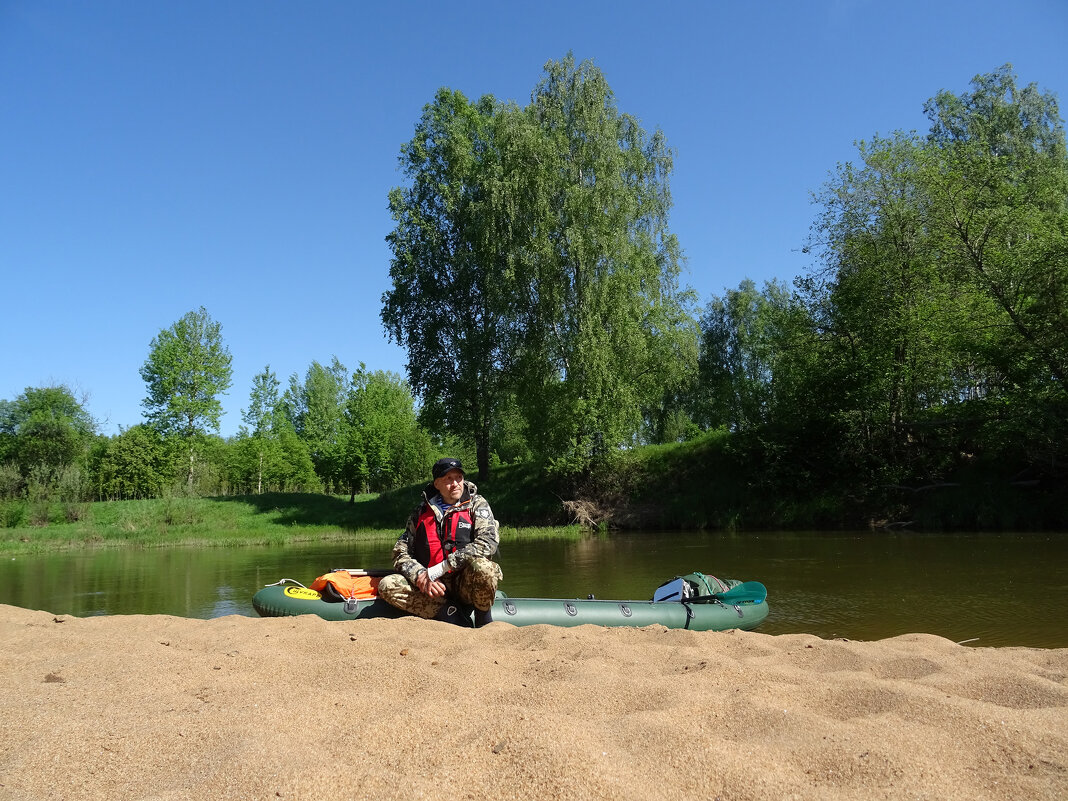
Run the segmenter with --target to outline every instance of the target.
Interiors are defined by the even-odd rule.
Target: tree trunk
[[[194,478],[194,467],[195,451],[192,445],[190,445],[189,458],[189,468],[187,480],[187,489],[190,495],[192,495]]]
[[[476,445],[477,473],[477,478],[480,482],[489,478],[489,465],[490,437],[487,425],[478,435]]]

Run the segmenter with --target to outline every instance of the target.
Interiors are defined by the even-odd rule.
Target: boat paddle
[[[739,584],[723,592],[683,599],[683,603],[710,601],[716,601],[728,605],[744,603],[762,603],[766,598],[768,592],[762,583],[755,581],[748,581]]]

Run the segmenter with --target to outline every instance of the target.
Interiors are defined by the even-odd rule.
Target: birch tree
[[[169,328],[162,330],[151,342],[149,355],[139,371],[147,387],[147,395],[142,402],[148,424],[165,435],[177,435],[187,440],[189,457],[188,486],[193,488],[195,453],[194,439],[199,434],[218,431],[223,410],[220,398],[230,388],[232,379],[231,356],[221,337],[221,327],[202,305],[198,310],[189,312]]]

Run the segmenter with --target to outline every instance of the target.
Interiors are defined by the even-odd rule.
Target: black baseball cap
[[[451,457],[445,457],[434,463],[432,470],[432,475],[434,479],[440,478],[450,471],[455,469],[465,474],[462,464],[458,459]]]

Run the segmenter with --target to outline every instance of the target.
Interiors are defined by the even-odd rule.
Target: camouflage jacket
[[[480,556],[490,558],[497,552],[499,543],[499,526],[486,499],[477,493],[477,485],[465,480],[462,501],[470,499],[471,503],[469,508],[474,528],[471,542],[448,555],[445,560],[449,571],[455,571],[463,567],[469,559]],[[393,566],[414,585],[418,573],[427,568],[414,557],[414,544],[419,516],[427,507],[433,512],[440,526],[444,516],[439,507],[430,500],[438,494],[432,483],[423,490],[423,500],[413,511],[409,517],[404,532],[397,541],[393,549]]]

